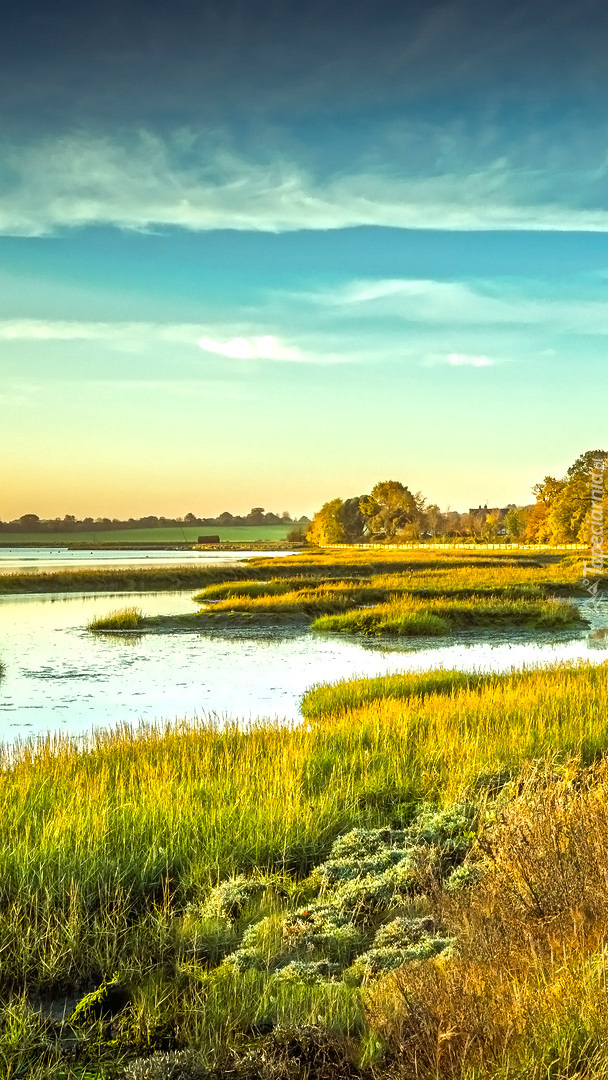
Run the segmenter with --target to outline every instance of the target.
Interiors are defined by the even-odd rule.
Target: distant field
[[[221,542],[276,541],[284,540],[294,525],[290,523],[285,525],[237,526],[218,527],[214,526],[199,526],[180,528],[173,527],[163,528],[103,530],[89,532],[9,533],[0,532],[0,546],[23,544],[36,544],[42,546],[87,543],[121,544],[128,543],[168,543],[185,542],[196,543],[198,535],[219,535]]]

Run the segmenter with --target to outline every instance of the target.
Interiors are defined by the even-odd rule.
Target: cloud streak
[[[446,363],[451,366],[456,367],[460,367],[465,366],[477,368],[483,368],[495,365],[496,361],[486,356],[475,356],[457,353],[450,353],[446,358]]]
[[[289,344],[277,336],[266,334],[237,335],[222,341],[212,334],[218,332],[217,326],[201,336],[202,325],[182,323],[170,324],[143,322],[94,322],[59,320],[14,319],[0,321],[0,342],[101,342],[115,347],[129,349],[156,343],[170,343],[187,346],[197,346],[207,353],[232,361],[262,361],[321,364],[346,362],[349,357],[335,353],[322,353]]]
[[[407,229],[608,231],[608,210],[597,194],[598,176],[592,191],[586,174],[575,184],[569,179],[570,196],[561,189],[560,169],[543,172],[535,161],[516,165],[504,158],[466,163],[450,160],[441,171],[421,167],[404,169],[398,161],[383,160],[375,164],[351,162],[337,172],[323,175],[270,147],[265,160],[255,160],[227,149],[217,137],[203,138],[181,130],[168,139],[142,131],[118,138],[75,134],[24,144],[4,143],[1,168],[7,181],[0,199],[0,232],[6,235],[43,236],[62,229],[104,224],[132,230],[172,227],[194,231],[229,229],[277,232],[304,229],[328,230],[363,225],[388,226]]]
[[[608,301],[532,296],[528,283],[522,281],[517,292],[512,288],[504,290],[493,282],[470,283],[421,279],[377,279],[350,282],[338,288],[307,295],[308,301],[319,306],[344,312],[350,317],[383,319],[389,317],[407,322],[435,325],[478,327],[550,327],[552,331],[597,335],[608,335]]]

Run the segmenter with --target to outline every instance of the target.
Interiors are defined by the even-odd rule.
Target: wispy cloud
[[[250,360],[257,360],[261,359],[299,362],[306,359],[299,349],[284,344],[274,336],[267,335],[265,336],[254,336],[250,338],[240,337],[235,337],[225,342],[221,342],[209,337],[203,337],[198,340],[198,345],[205,351],[233,359]]]
[[[195,344],[202,327],[188,324],[169,324],[142,322],[107,322],[23,319],[0,320],[0,340],[9,341],[100,341],[114,343],[139,341],[152,339]]]
[[[458,353],[449,353],[445,361],[449,365],[455,367],[467,366],[477,368],[483,368],[495,365],[496,361],[486,356],[475,356]]]
[[[321,307],[342,309],[351,317],[400,318],[407,322],[444,326],[541,327],[547,325],[553,330],[581,334],[608,335],[608,302],[551,295],[534,295],[527,281],[520,282],[517,291],[513,286],[505,287],[499,282],[477,282],[472,284],[456,281],[442,281],[423,279],[378,279],[357,281],[305,296],[308,301]]]
[[[576,185],[570,175],[566,184],[562,175],[568,163],[544,171],[537,160],[517,164],[502,155],[490,160],[450,160],[441,171],[416,163],[405,169],[401,161],[382,160],[374,166],[353,160],[333,174],[320,175],[275,147],[267,149],[265,160],[254,160],[225,147],[217,138],[201,138],[178,132],[170,139],[142,131],[118,138],[73,134],[25,144],[3,143],[3,165],[10,182],[0,200],[0,233],[22,235],[46,235],[58,229],[103,224],[138,230],[169,226],[192,230],[232,229],[280,232],[299,229],[333,229],[359,225],[375,225],[408,228],[483,230],[608,230],[608,208],[587,176],[580,174]],[[430,131],[429,137],[439,139],[440,133]]]
[[[203,327],[199,324],[132,322],[98,322],[24,319],[0,320],[0,341],[59,342],[102,342],[115,347],[129,350],[155,342],[197,346],[205,352],[228,360],[241,361],[264,361],[321,364],[345,363],[350,358],[346,355],[302,348],[271,334],[254,334],[231,336],[223,340],[216,336],[218,331],[226,333],[226,327]]]

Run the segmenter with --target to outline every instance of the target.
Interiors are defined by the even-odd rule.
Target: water
[[[92,568],[116,569],[121,567],[184,566],[212,563],[224,564],[260,556],[265,558],[280,557],[293,553],[285,551],[242,551],[234,552],[217,550],[213,551],[197,550],[68,550],[64,548],[0,548],[0,573],[30,571],[34,572],[51,570]]]
[[[608,603],[590,628],[555,633],[469,633],[455,638],[377,641],[315,635],[305,629],[227,631],[134,635],[101,635],[88,632],[85,625],[94,617],[134,603],[147,614],[192,612],[191,591],[170,593],[0,596],[0,658],[6,666],[6,676],[0,682],[0,740],[8,742],[53,731],[77,734],[119,723],[190,718],[212,715],[245,721],[258,717],[299,718],[299,698],[311,684],[344,678],[400,671],[423,671],[436,666],[466,670],[501,671],[516,667],[582,658],[598,663],[608,658]]]

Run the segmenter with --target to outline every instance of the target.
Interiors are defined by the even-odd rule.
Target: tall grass
[[[405,967],[369,989],[369,1018],[399,1065],[399,1076],[406,1080],[424,1077],[531,1078],[584,1078],[599,1080],[608,1074],[608,944],[608,895],[606,871],[608,864],[608,771],[605,764],[582,773],[571,763],[563,770],[546,763],[524,771],[516,797],[500,806],[480,839],[474,858],[480,878],[475,886],[451,897],[438,895],[439,917],[458,940],[458,957],[446,964],[434,961]]]
[[[477,678],[439,671],[401,685],[398,698],[391,680],[365,697],[356,689],[318,700],[306,724],[294,727],[265,722],[248,728],[205,724],[177,727],[120,728],[83,742],[58,736],[4,750],[1,762],[0,869],[0,996],[14,995],[0,1027],[0,1061],[11,1061],[41,1040],[40,1021],[16,995],[80,993],[116,973],[128,988],[131,1005],[113,1027],[113,1045],[82,1043],[94,1061],[190,1043],[209,1061],[230,1043],[244,1044],[278,1023],[316,1025],[317,1030],[373,1041],[374,1023],[390,1046],[402,1028],[397,1012],[402,998],[394,997],[394,1022],[373,1012],[366,1021],[358,988],[346,978],[273,982],[269,973],[225,961],[246,934],[271,956],[280,948],[284,912],[308,911],[313,883],[335,840],[354,829],[363,829],[356,842],[367,843],[368,829],[407,828],[422,804],[452,805],[504,784],[528,762],[570,760],[572,769],[592,762],[608,748],[605,705],[608,695],[608,666],[577,665]],[[220,883],[220,897],[236,896],[239,918],[224,919],[211,891]],[[266,899],[258,897],[256,880],[272,877]],[[332,873],[342,873],[339,858]]]
[[[312,720],[350,710],[354,710],[386,698],[402,701],[431,694],[451,694],[462,688],[476,688],[491,681],[500,680],[501,676],[444,669],[438,669],[423,673],[392,674],[375,677],[340,681],[332,684],[320,684],[309,689],[303,696],[301,702],[301,711],[306,720]]]
[[[210,583],[249,576],[249,570],[242,564],[221,566],[158,567],[62,570],[38,572],[0,573],[0,594],[32,593],[143,591],[155,591],[199,588]]]
[[[130,606],[112,612],[105,616],[98,617],[89,622],[88,629],[94,631],[127,631],[136,630],[140,628],[143,622],[143,615],[141,609]]]
[[[312,628],[317,631],[355,634],[411,636],[417,634],[444,634],[456,629],[479,626],[505,626],[547,628],[565,627],[582,621],[578,610],[574,605],[561,601],[537,601],[517,600],[507,601],[492,597],[484,598],[470,597],[467,601],[447,598],[424,600],[398,598],[370,609],[361,609],[335,614],[322,615],[313,622]]]

